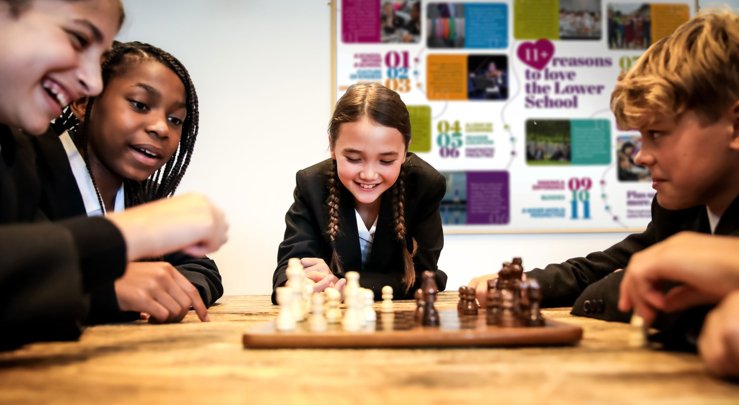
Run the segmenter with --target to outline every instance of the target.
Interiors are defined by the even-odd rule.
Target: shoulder
[[[304,192],[319,191],[325,190],[328,186],[329,175],[333,166],[333,159],[327,159],[325,160],[303,169],[299,170],[296,174],[296,186]]]
[[[409,152],[404,165],[406,180],[408,184],[417,188],[430,188],[434,189],[443,188],[445,191],[446,183],[444,176],[428,163],[416,155]]]

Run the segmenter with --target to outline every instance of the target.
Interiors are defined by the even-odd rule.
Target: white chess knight
[[[276,323],[276,329],[279,331],[291,331],[296,329],[296,321],[293,310],[292,304],[294,297],[293,291],[288,287],[277,287],[276,294],[277,301],[280,307],[280,311]]]
[[[392,300],[393,298],[393,290],[391,286],[384,286],[382,289],[382,297],[381,312],[386,313],[390,313],[394,312],[394,304]]]

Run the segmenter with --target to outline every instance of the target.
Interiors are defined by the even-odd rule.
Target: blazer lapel
[[[728,235],[735,234],[735,235],[739,233],[739,195],[727,209],[722,216],[716,228],[715,234],[720,235]]]
[[[381,204],[373,245],[367,262],[364,268],[373,269],[377,271],[388,271],[386,264],[392,255],[394,248],[398,243],[395,236],[393,220],[392,194],[391,189],[383,194]]]
[[[341,188],[339,216],[340,226],[336,241],[336,249],[343,265],[344,272],[351,271],[356,271],[361,269],[361,257],[353,196],[342,186]]]

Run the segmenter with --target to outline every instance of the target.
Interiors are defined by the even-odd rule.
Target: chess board
[[[307,321],[299,323],[295,331],[283,332],[276,330],[275,321],[266,322],[251,329],[243,335],[244,348],[364,348],[435,347],[504,346],[508,347],[519,346],[574,345],[582,339],[583,331],[580,327],[550,320],[542,327],[503,327],[487,325],[485,311],[480,311],[479,315],[459,315],[456,309],[440,310],[440,327],[421,326],[414,321],[414,311],[396,311],[392,313],[377,312],[377,322],[357,332],[345,332],[340,324],[329,324],[327,330],[322,332],[312,332]]]

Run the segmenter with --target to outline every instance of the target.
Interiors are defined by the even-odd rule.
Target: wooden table
[[[181,324],[153,325],[142,323],[91,327],[86,331],[80,342],[37,344],[12,352],[0,353],[0,404],[187,404],[276,403],[280,405],[295,403],[401,403],[405,404],[466,403],[474,404],[563,403],[652,403],[675,404],[739,403],[739,385],[719,380],[708,375],[696,355],[652,351],[635,345],[629,326],[569,316],[568,309],[544,310],[545,317],[583,326],[584,338],[578,346],[546,348],[491,348],[426,349],[247,350],[242,347],[242,334],[247,328],[275,317],[278,312],[266,296],[223,297],[210,311],[211,323],[200,323],[192,313]],[[439,309],[456,306],[455,293],[440,294]],[[412,303],[405,302],[398,305],[411,308]]]

